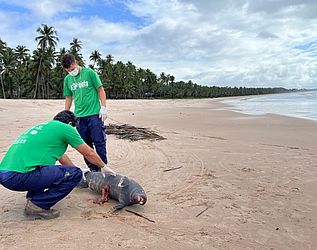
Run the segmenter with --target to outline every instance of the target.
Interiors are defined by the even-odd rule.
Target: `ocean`
[[[300,118],[308,119],[312,120],[317,121],[317,91],[306,91],[304,92],[295,92],[279,94],[275,94],[256,96],[246,96],[239,98],[227,100],[222,101],[225,103],[233,106],[232,110],[252,115],[260,115],[269,113],[293,117]]]

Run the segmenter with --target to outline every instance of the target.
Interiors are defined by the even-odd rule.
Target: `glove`
[[[107,113],[106,108],[105,106],[101,106],[99,114],[99,119],[100,117],[103,122],[105,121],[107,117]]]
[[[101,167],[101,172],[104,174],[110,174],[114,176],[116,176],[116,172],[114,171],[106,165],[102,168]]]

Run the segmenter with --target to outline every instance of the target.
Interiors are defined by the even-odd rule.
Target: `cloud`
[[[200,83],[211,84],[215,83],[222,85],[245,85],[258,86],[273,85],[294,86],[298,87],[313,84],[316,68],[313,54],[303,56],[302,52],[294,52],[293,45],[314,39],[314,35],[308,32],[316,29],[316,20],[306,20],[312,16],[304,14],[306,10],[315,5],[313,1],[291,1],[270,1],[222,1],[218,3],[203,1],[170,1],[161,6],[157,0],[148,5],[145,1],[140,1],[132,8],[135,14],[146,16],[153,21],[140,41],[141,47],[151,43],[151,53],[160,55],[170,60],[165,65],[165,69],[173,70],[187,80],[194,79]],[[296,15],[297,10],[301,11],[302,15]],[[183,15],[176,15],[180,9]]]
[[[31,1],[9,0],[1,0],[0,3],[4,3],[8,6],[14,6],[18,7],[23,8],[29,12],[29,14],[35,18],[40,18],[49,19],[53,17],[58,14],[68,12],[68,13],[77,12],[81,11],[83,9],[79,7],[81,6],[92,2],[88,0],[70,0],[66,1],[60,0],[51,0]]]
[[[312,0],[260,0],[256,1],[240,0],[207,1],[203,0],[168,0],[164,1],[154,0],[117,0],[91,1],[86,0],[52,1],[8,1],[0,0],[4,7],[0,15],[1,38],[10,46],[22,43],[32,49],[36,47],[34,40],[37,28],[44,22],[56,29],[60,40],[59,47],[68,47],[74,37],[83,42],[83,51],[87,64],[91,52],[96,49],[104,55],[112,54],[115,60],[131,61],[138,67],[149,68],[158,75],[162,72],[174,75],[177,80],[192,80],[197,83],[205,85],[266,87],[273,86],[298,87],[313,86],[317,73],[316,59],[317,51],[315,30],[317,30],[317,3]],[[117,12],[111,14],[117,18],[113,20],[108,17],[115,8]],[[99,8],[95,15],[88,13],[93,13],[94,5]],[[15,10],[5,7],[16,6]],[[124,11],[125,15],[120,14],[119,10]],[[120,19],[121,15],[130,17]]]

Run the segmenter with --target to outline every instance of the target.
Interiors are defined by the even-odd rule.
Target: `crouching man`
[[[60,215],[59,211],[51,208],[58,202],[68,195],[80,181],[82,177],[82,173],[81,169],[75,166],[65,153],[69,144],[92,163],[101,168],[101,172],[115,174],[115,172],[108,167],[95,152],[95,151],[84,142],[75,128],[77,117],[70,111],[65,110],[57,114],[53,120],[35,126],[25,132],[12,144],[2,160],[0,164],[0,184],[9,189],[15,191],[27,191],[26,197],[27,201],[24,212],[25,217],[44,219],[53,219]],[[57,159],[61,165],[55,165]]]

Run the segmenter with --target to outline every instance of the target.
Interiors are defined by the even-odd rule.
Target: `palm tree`
[[[112,64],[113,60],[114,62],[114,57],[110,54],[109,53],[106,57],[106,61],[111,64]]]
[[[25,46],[19,45],[15,48],[15,53],[17,60],[17,73],[18,71],[17,77],[17,81],[18,93],[17,97],[20,98],[21,94],[21,84],[25,83],[25,79],[27,75],[27,64],[30,57],[28,51],[29,53],[29,48],[28,50]]]
[[[0,54],[4,51],[5,51],[7,46],[5,42],[0,39]]]
[[[70,44],[70,52],[74,54],[75,54],[79,53],[82,48],[82,42],[77,38],[73,38],[73,40]]]
[[[123,88],[126,77],[125,66],[122,61],[118,61],[114,66],[113,71],[113,76],[111,84],[110,92],[113,93],[116,98],[122,98],[123,94]]]
[[[3,76],[2,75],[4,74],[5,70],[3,64],[3,59],[5,50],[6,52],[6,47],[7,47],[6,43],[0,39],[0,77],[2,89],[3,98],[5,99],[5,92],[3,80]]]
[[[33,77],[35,77],[36,81],[36,82],[33,95],[34,100],[38,95],[38,89],[40,76],[42,75],[41,73],[43,72],[42,67],[42,61],[44,50],[40,49],[36,50],[34,50],[33,53],[30,65],[30,70]]]
[[[40,26],[37,30],[40,34],[41,35],[35,38],[35,41],[39,42],[38,43],[38,50],[33,56],[33,60],[39,60],[36,77],[35,85],[35,89],[33,98],[36,98],[37,95],[40,76],[43,67],[42,62],[45,58],[42,58],[45,56],[46,52],[54,54],[55,49],[59,40],[57,36],[57,32],[55,31],[54,27],[50,27],[43,23],[41,28]]]
[[[28,50],[25,46],[19,45],[15,48],[15,55],[16,53],[18,63],[24,65],[27,61],[29,58],[29,48]]]
[[[58,36],[57,38],[57,33],[54,27],[49,27],[49,26],[45,24],[41,24],[43,25],[36,30],[36,31],[41,34],[39,36],[35,38],[35,41],[38,42],[38,48],[44,50],[51,48],[55,49],[59,40]]]
[[[3,96],[5,99],[5,90],[6,86],[9,92],[9,97],[13,99],[16,95],[16,90],[14,85],[16,76],[16,57],[14,51],[10,48],[6,48],[1,54],[1,63],[2,69],[0,73],[1,73],[1,82],[3,90]],[[4,83],[5,81],[6,85]]]
[[[63,80],[67,73],[63,68],[62,65],[61,59],[64,54],[67,53],[66,48],[62,47],[60,50],[57,54],[56,58],[56,66],[53,71],[52,74],[52,78],[51,78],[53,82],[52,87],[52,97],[57,98],[63,98]]]
[[[79,64],[80,65],[84,66],[84,63],[82,54],[80,52],[82,48],[82,42],[77,38],[73,38],[72,42],[70,44],[70,53],[74,55]]]
[[[60,50],[57,54],[57,61],[56,59],[57,63],[57,66],[61,66],[62,68],[61,62],[62,56],[67,53],[67,52],[66,48],[62,47],[61,49],[60,47]]]
[[[89,58],[90,58],[91,61],[93,61],[93,67],[92,65],[93,69],[97,61],[101,59],[101,54],[98,52],[100,51],[94,50],[91,54]]]
[[[125,98],[132,98],[135,96],[138,79],[136,68],[133,64],[132,62],[128,61],[128,64],[127,62],[125,70],[126,72],[126,78],[123,87],[123,89],[125,93]]]
[[[5,90],[3,80],[3,75],[5,72],[4,68],[2,71],[1,69],[0,76],[1,83],[2,89],[3,99],[6,99]]]
[[[48,98],[48,89],[51,84],[50,85],[51,68],[52,70],[54,63],[55,65],[55,53],[51,48],[45,51],[40,49],[34,51],[30,65],[30,70],[33,76],[36,77],[36,83],[34,91],[33,98]]]

